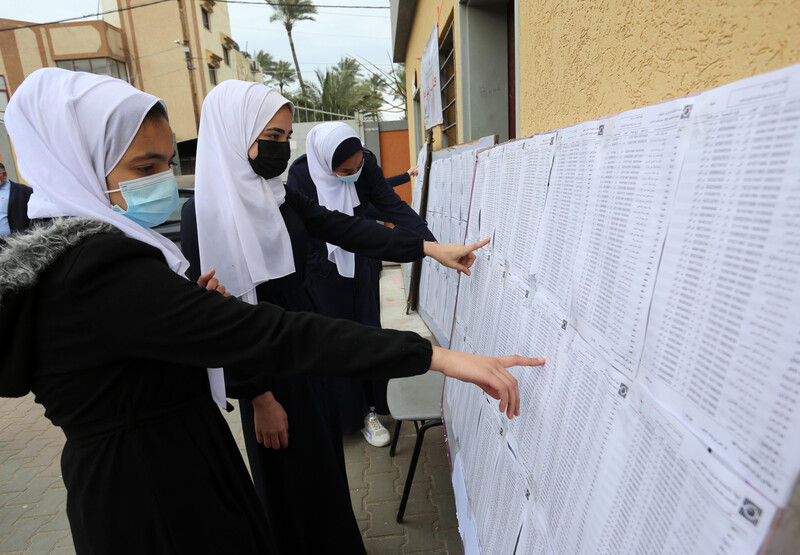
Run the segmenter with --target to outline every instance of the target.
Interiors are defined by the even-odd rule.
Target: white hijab
[[[202,272],[216,269],[216,276],[231,294],[252,304],[256,302],[255,288],[258,284],[290,274],[295,271],[290,238],[279,209],[285,198],[285,189],[280,177],[265,179],[256,174],[249,163],[248,150],[281,107],[287,106],[294,112],[294,105],[273,89],[259,83],[227,80],[215,87],[207,96],[203,105],[198,139],[195,190],[199,247]]]
[[[331,210],[335,210],[351,216],[355,213],[352,209],[360,204],[354,183],[341,181],[333,172],[332,159],[338,146],[348,138],[358,138],[354,130],[344,122],[326,122],[312,128],[306,139],[307,160],[311,178],[317,190],[319,204]],[[336,264],[340,276],[354,278],[354,254],[336,245],[327,243],[328,259]]]
[[[113,211],[107,194],[106,176],[113,170],[129,147],[148,112],[160,99],[136,89],[120,79],[54,68],[43,68],[34,72],[26,78],[11,98],[5,114],[5,122],[16,151],[19,172],[34,189],[28,207],[29,218],[44,218],[70,216],[83,216],[95,218],[113,225],[127,236],[153,246],[161,251],[171,269],[182,276],[189,264],[178,248],[169,240],[154,231],[140,226],[121,214]],[[223,373],[217,369],[208,369],[208,375],[213,399],[222,407],[226,406]]]
[[[91,217],[113,225],[126,235],[160,249],[172,271],[183,275],[189,264],[180,251],[172,242],[153,230],[144,228],[123,215],[113,211],[107,193],[106,176],[114,169],[130,145],[148,111],[161,99],[136,89],[120,79],[54,68],[42,68],[29,75],[12,96],[5,114],[5,123],[15,149],[19,172],[33,189],[28,208],[29,218],[46,218],[68,216]]]

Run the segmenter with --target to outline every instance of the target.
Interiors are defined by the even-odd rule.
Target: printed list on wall
[[[467,552],[500,553],[757,553],[778,513],[785,507],[800,473],[800,239],[800,65],[694,95],[481,150],[441,153],[431,166],[428,218],[440,240],[473,242],[491,235],[491,245],[479,252],[470,278],[425,264],[419,310],[439,338],[455,349],[490,355],[517,353],[547,358],[544,368],[512,370],[520,383],[523,414],[510,422],[496,410],[495,402],[476,387],[447,380],[448,438],[457,449],[453,475],[459,521]]]

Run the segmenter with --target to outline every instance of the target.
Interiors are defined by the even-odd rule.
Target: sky
[[[391,66],[391,33],[388,0],[320,0],[314,3],[320,6],[327,4],[375,6],[386,6],[388,9],[359,9],[319,8],[315,21],[303,21],[296,24],[292,31],[301,72],[306,82],[315,82],[314,71],[335,65],[343,56],[351,56],[362,62],[367,60],[386,70]],[[255,5],[228,4],[232,36],[242,49],[253,54],[261,49],[272,54],[274,58],[291,62],[294,67],[286,31],[279,22],[269,23],[272,9],[265,3]],[[100,2],[96,0],[0,0],[0,17],[4,18],[43,23],[65,18],[97,13]]]

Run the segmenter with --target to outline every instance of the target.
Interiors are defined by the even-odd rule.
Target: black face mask
[[[255,173],[264,178],[269,179],[280,176],[286,169],[291,154],[289,142],[283,141],[257,140],[258,152],[255,159],[248,159]]]

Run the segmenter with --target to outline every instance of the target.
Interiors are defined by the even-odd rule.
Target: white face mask
[[[172,169],[166,171],[138,179],[120,182],[118,189],[106,191],[106,194],[120,191],[128,207],[126,211],[118,206],[112,204],[112,210],[125,216],[145,228],[151,228],[165,222],[178,206],[179,201],[176,181]]]

